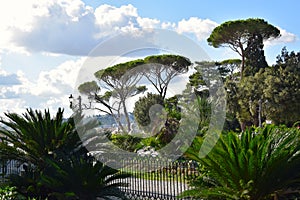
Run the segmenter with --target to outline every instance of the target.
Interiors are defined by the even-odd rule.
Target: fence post
[[[199,175],[197,167],[195,162],[191,161],[183,160],[172,162],[171,163],[166,160],[160,160],[156,158],[150,157],[143,157],[139,159],[127,160],[123,160],[124,168],[128,172],[132,174],[131,177],[126,179],[127,183],[129,184],[129,188],[122,188],[131,199],[145,199],[162,200],[177,199],[177,195],[186,190],[191,189],[188,184],[190,178],[194,178]],[[145,169],[152,169],[146,171]]]

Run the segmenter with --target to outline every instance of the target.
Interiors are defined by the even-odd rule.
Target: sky
[[[67,115],[71,113],[68,97],[74,91],[78,74],[92,50],[112,35],[123,33],[131,33],[136,30],[153,28],[158,29],[169,30],[184,35],[202,48],[207,54],[211,60],[218,61],[231,58],[240,58],[237,54],[226,48],[214,48],[208,45],[206,41],[213,29],[224,22],[231,20],[253,18],[261,18],[278,28],[281,32],[281,37],[276,39],[265,42],[265,55],[269,65],[274,64],[277,56],[284,46],[290,51],[300,51],[299,1],[291,0],[286,2],[275,0],[260,1],[256,0],[250,2],[237,0],[230,0],[226,1],[220,0],[185,0],[90,0],[53,0],[49,1],[39,0],[2,0],[0,4],[0,117],[6,112],[24,113],[27,108],[40,109],[48,109],[54,114],[58,107],[64,107]],[[130,56],[126,55],[123,60],[128,60]]]

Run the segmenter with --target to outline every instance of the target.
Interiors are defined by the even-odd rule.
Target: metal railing
[[[195,179],[199,174],[198,166],[197,162],[184,160],[172,162],[168,162],[163,160],[159,160],[149,157],[151,158],[136,160],[123,160],[124,164],[124,171],[131,173],[132,175],[131,177],[121,181],[126,183],[130,186],[121,188],[126,194],[129,199],[137,200],[142,199],[148,199],[171,200],[176,199],[178,200],[177,196],[184,191],[190,189],[189,182],[191,179]],[[156,169],[156,170],[145,172],[144,167],[146,166],[151,169]]]
[[[20,165],[20,163],[14,160],[1,160],[0,163],[0,182],[5,181],[5,177],[6,178],[11,174],[20,174],[22,170],[22,165]]]
[[[144,158],[132,160],[122,160],[125,167],[121,170],[132,175],[131,177],[124,179],[115,181],[120,181],[123,183],[127,183],[129,187],[121,187],[121,190],[126,193],[127,198],[134,200],[150,199],[153,200],[159,199],[160,200],[178,200],[177,196],[184,191],[192,188],[189,185],[189,181],[196,178],[199,174],[198,165],[195,161],[182,160],[180,161],[170,162],[163,160],[159,160],[155,158]],[[0,178],[3,182],[9,174],[20,174],[22,171],[22,165],[13,160],[10,161],[0,161]],[[150,169],[157,169],[155,170],[145,172],[144,167],[146,166]]]

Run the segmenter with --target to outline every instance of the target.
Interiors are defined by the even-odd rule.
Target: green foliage
[[[241,79],[244,71],[246,57],[251,60],[255,62],[255,58],[259,58],[263,61],[264,57],[259,50],[261,50],[263,46],[262,41],[271,38],[275,38],[280,36],[280,31],[275,27],[269,24],[263,19],[258,19],[251,18],[244,20],[240,20],[228,21],[220,25],[213,30],[211,34],[207,40],[208,44],[216,48],[223,46],[228,46],[234,51],[238,53],[242,58],[241,71]],[[258,67],[257,65],[253,67]]]
[[[153,137],[142,138],[140,142],[137,144],[135,152],[136,151],[140,149],[142,149],[146,147],[152,147],[156,150],[157,150],[163,147],[163,145],[161,141],[160,141],[158,137],[153,136]]]
[[[277,57],[277,64],[271,68],[267,69],[264,73],[264,88],[263,93],[267,102],[265,105],[265,115],[275,123],[278,124],[283,123],[291,127],[295,122],[300,121],[300,61],[300,52],[296,53],[292,51],[293,52],[288,52],[284,47],[281,54],[281,55]]]
[[[26,200],[26,198],[18,193],[16,189],[16,187],[8,186],[1,186],[0,189],[0,200]]]
[[[176,55],[154,55],[148,57],[114,65],[98,71],[93,74],[97,79],[99,85],[94,81],[83,83],[78,88],[79,92],[86,95],[94,97],[95,102],[102,105],[93,108],[99,111],[111,115],[115,119],[119,129],[126,133],[130,133],[132,124],[130,120],[126,102],[129,98],[144,92],[147,90],[146,86],[142,86],[138,85],[142,77],[146,77],[156,90],[162,99],[165,99],[168,86],[173,78],[181,73],[187,72],[191,64],[190,60],[182,56]],[[121,119],[124,115],[127,124],[125,125],[121,124]],[[105,88],[106,90],[100,92],[100,88]]]
[[[209,98],[208,81],[207,83],[208,80],[204,78],[204,73],[207,77],[210,76],[211,80],[214,80],[214,75],[212,75],[214,72],[211,73],[213,67],[217,68],[215,69],[219,71],[219,67],[216,63],[210,62],[202,62],[200,63],[196,63],[199,65],[195,67],[196,71],[193,74],[189,76],[189,81],[188,86],[186,90],[186,92],[191,93],[189,86],[192,86],[193,90],[193,91],[196,95],[195,101],[196,109],[198,109],[199,116],[194,120],[197,120],[199,124],[198,123],[198,128],[197,135],[199,135],[203,136],[206,132],[208,129],[210,121],[211,113],[211,107],[212,105]]]
[[[95,72],[95,77],[101,80],[105,79],[107,80],[109,79],[114,80],[118,80],[128,72],[132,73],[134,72],[133,69],[144,64],[144,62],[142,59],[138,59],[138,60],[131,61],[123,63],[117,64],[113,66]]]
[[[158,149],[162,148],[167,142],[164,142],[164,139],[167,139],[167,136],[165,132],[161,131],[157,136],[152,136],[144,138],[137,137],[130,135],[113,134],[109,135],[109,139],[113,144],[122,149],[131,152],[137,152],[137,150],[142,149],[146,147],[152,147],[157,150]]]
[[[283,127],[267,126],[261,129],[249,129],[239,135],[235,133],[231,132],[227,134],[223,134],[218,142],[211,152],[203,158],[199,158],[199,150],[203,140],[199,138],[195,140],[193,146],[188,150],[186,156],[199,162],[202,166],[201,170],[202,174],[198,179],[192,182],[194,189],[184,192],[181,196],[191,196],[203,199],[247,199],[251,200],[272,199],[282,199],[292,194],[299,197],[300,181],[300,175],[299,171],[300,165],[300,156],[299,152],[300,148],[300,129]]]
[[[22,175],[16,174],[11,174],[9,177],[9,184],[12,186],[16,187],[17,192],[28,198],[47,199],[48,195],[51,193],[51,189],[46,187],[45,185],[41,183],[41,173],[46,169],[41,170],[38,168],[32,165],[24,165],[26,166],[24,171]]]
[[[100,87],[106,88],[105,94],[95,94],[95,99],[96,103],[100,103],[102,106],[102,108],[98,108],[98,110],[114,117],[120,129],[124,132],[130,132],[131,128],[131,123],[126,103],[127,99],[143,92],[147,89],[145,86],[138,86],[138,83],[141,78],[143,74],[139,71],[142,70],[138,67],[144,64],[144,60],[140,59],[136,60],[118,64],[98,71],[94,73],[95,77],[98,79]],[[122,114],[125,117],[126,123],[125,127],[121,122],[121,118]],[[114,100],[110,101],[111,97]],[[79,88],[84,84],[84,82]]]
[[[240,125],[238,120],[234,114],[228,112],[226,115],[226,117],[223,129],[224,131],[228,131],[232,130],[233,131],[238,131],[236,132],[240,131]]]
[[[160,142],[160,146],[164,146],[171,142],[172,139],[174,138],[178,131],[179,127],[179,120],[178,120],[175,118],[170,117],[166,119],[165,126],[164,126],[157,135],[157,137]]]
[[[59,109],[55,116],[52,118],[50,113],[47,109],[44,112],[28,109],[26,114],[21,115],[23,116],[13,113],[6,113],[7,119],[2,119],[1,123],[6,125],[8,128],[4,130],[1,130],[1,138],[3,142],[0,145],[0,153],[1,157],[10,160],[14,160],[18,161],[25,166],[25,173],[22,175],[11,175],[10,180],[11,184],[16,187],[18,192],[28,197],[37,197],[46,198],[50,189],[40,183],[40,174],[45,170],[47,165],[46,160],[49,158],[53,158],[58,156],[63,152],[72,153],[77,146],[80,140],[74,128],[74,122],[71,120],[64,122],[63,115],[63,110]],[[84,153],[88,152],[84,149],[80,149],[78,152]]]
[[[41,181],[42,184],[52,189],[51,193],[48,195],[51,197],[55,197],[58,199],[66,199],[95,200],[99,197],[107,199],[111,196],[122,198],[124,197],[124,193],[117,186],[128,186],[120,181],[120,180],[124,178],[129,177],[129,174],[119,173],[118,170],[113,169],[96,160],[92,157],[76,157],[72,156],[65,159],[61,159],[60,161],[53,160],[51,159],[47,160],[48,165],[48,169],[42,174]],[[118,181],[115,180],[121,179]]]
[[[141,142],[142,138],[137,137],[130,135],[115,134],[111,134],[111,136],[109,138],[113,144],[124,150],[128,151],[133,152],[140,147],[139,146],[138,144]]]
[[[149,56],[144,59],[146,65],[143,70],[144,74],[144,75],[153,86],[161,97],[165,99],[168,87],[173,78],[179,75],[179,74],[186,73],[189,69],[189,68],[192,64],[190,60],[189,59],[182,56],[176,55],[152,55],[154,56]]]
[[[183,73],[188,71],[188,67],[192,64],[190,60],[187,58],[177,55],[155,55],[153,56],[149,56],[144,59],[145,63],[149,64],[155,63],[160,64],[171,67],[174,70],[178,72]]]
[[[164,107],[167,113],[168,118],[173,118],[177,120],[180,120],[181,118],[181,111],[178,105],[178,102],[180,97],[176,95],[175,96],[165,99],[164,103]]]
[[[210,36],[207,40],[209,44],[216,48],[221,46],[225,44],[234,45],[242,44],[248,42],[248,38],[253,36],[253,33],[259,33],[261,34],[263,39],[267,39],[271,37],[277,37],[280,35],[280,31],[275,27],[269,24],[264,20],[262,19],[258,19],[251,18],[244,20],[240,20],[228,21],[223,23],[214,29]]]
[[[264,93],[263,91],[265,86],[264,80],[265,82],[264,74],[258,73],[257,73],[253,76],[246,76],[242,81],[238,83],[238,89],[239,93],[237,95],[239,108],[237,115],[238,119],[242,122],[247,122],[256,126],[260,125],[259,124],[258,117],[259,113],[260,101],[265,102]]]
[[[224,60],[220,62],[216,62],[216,66],[218,66],[218,70],[223,79],[229,77],[229,79],[234,80],[235,76],[234,77],[235,73],[239,70],[241,64],[241,60],[239,59],[227,59],[229,60]]]
[[[146,91],[147,89],[148,88],[144,85],[136,87],[137,93],[138,94],[139,94]]]
[[[92,81],[90,82],[86,82],[82,84],[78,87],[78,91],[81,93],[89,96],[95,94],[93,93],[97,93],[100,89],[99,86],[98,86],[96,81]]]
[[[203,78],[203,74],[198,70],[197,71],[193,73],[193,74],[189,76],[189,84],[196,89],[194,90],[197,94],[199,89],[201,90],[205,85],[206,87],[206,83]]]
[[[245,50],[246,64],[247,67],[246,67],[244,72],[245,76],[252,75],[253,75],[259,71],[260,69],[268,67],[268,65],[265,58],[263,47],[263,38],[262,34],[258,33],[259,32],[254,32],[251,37],[249,37],[247,46]]]
[[[197,103],[197,109],[199,109],[199,113],[200,115],[198,120],[198,122],[199,120],[198,131],[197,135],[204,136],[209,127],[209,125],[211,117],[211,104],[208,99],[209,98],[205,97],[198,96],[196,97]]]
[[[142,126],[146,126],[150,124],[151,120],[149,113],[151,107],[157,104],[162,106],[164,105],[164,101],[161,97],[160,95],[155,94],[151,93],[147,93],[147,95],[148,96],[140,97],[138,101],[135,102],[134,110],[133,114],[134,113],[135,120],[138,124]]]
[[[9,128],[0,131],[2,143],[0,143],[0,153],[2,158],[6,159],[10,159],[22,162],[28,162],[36,166],[41,169],[45,166],[44,159],[46,157],[52,156],[54,152],[67,146],[75,142],[69,138],[77,135],[74,131],[74,126],[72,121],[63,122],[63,110],[59,109],[56,115],[52,118],[48,109],[43,112],[39,111],[35,111],[29,108],[23,116],[13,113],[7,113],[5,114],[8,119],[9,120],[1,119],[0,122]]]
[[[253,75],[247,76],[241,81],[237,82],[227,79],[225,83],[228,93],[228,103],[231,114],[236,114],[241,124],[246,124],[259,126],[259,109],[261,109],[261,121],[272,120],[272,123],[279,125],[280,124],[284,124],[288,126],[292,126],[296,122],[300,120],[300,88],[300,53],[289,52],[284,48],[280,56],[277,57],[277,64],[273,66],[262,69]]]
[[[12,174],[9,178],[9,184],[16,187],[17,192],[29,198],[45,199],[49,198],[54,200],[59,199],[96,199],[96,197],[118,196],[122,195],[117,188],[120,184],[114,184],[112,181],[119,178],[127,177],[129,175],[121,175],[116,171],[105,166],[88,155],[87,151],[82,144],[76,130],[73,118],[66,120],[63,119],[63,110],[59,109],[56,115],[52,118],[49,111],[43,112],[30,110],[21,116],[14,113],[6,113],[7,120],[1,118],[1,122],[10,128],[1,130],[1,138],[3,142],[0,143],[0,154],[1,158],[9,159],[18,161],[22,164],[25,171],[21,174]],[[93,126],[95,122],[87,122],[82,129]],[[75,115],[76,118],[82,119],[82,116]]]
[[[163,100],[161,96],[156,94],[148,93],[147,96],[141,98],[135,103],[134,112],[135,119],[141,129],[147,133],[151,133],[154,137],[156,142],[160,142],[155,144],[155,146],[149,145],[155,147],[161,147],[165,145],[173,139],[177,132],[179,127],[179,120],[181,119],[181,115],[180,110],[178,106],[178,97],[176,96]],[[161,107],[157,107],[161,110],[154,110],[158,104]]]

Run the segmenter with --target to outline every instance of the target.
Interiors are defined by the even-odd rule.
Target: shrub
[[[113,134],[110,137],[110,139],[114,145],[115,145],[124,150],[128,151],[133,152],[138,148],[137,146],[140,142],[143,139],[129,135]]]
[[[9,178],[9,184],[14,187],[13,191],[16,191],[27,198],[47,199],[51,200],[62,199],[70,199],[93,200],[99,197],[104,198],[108,196],[115,196],[120,197],[124,195],[118,188],[123,182],[113,183],[114,180],[123,178],[128,176],[128,174],[119,174],[119,172],[106,166],[102,163],[93,159],[88,153],[77,133],[77,129],[81,129],[89,127],[94,127],[94,122],[88,122],[84,123],[85,120],[79,121],[83,123],[83,127],[75,127],[73,118],[66,120],[63,119],[63,110],[59,109],[56,115],[52,118],[50,112],[46,110],[44,112],[29,110],[23,116],[13,113],[6,114],[7,119],[0,119],[0,122],[6,125],[7,129],[1,130],[0,156],[2,159],[15,160],[24,165],[24,172],[21,174],[12,174]],[[79,120],[83,117],[75,115]]]
[[[231,132],[226,135],[223,134],[217,144],[207,156],[203,158],[199,158],[199,151],[202,141],[201,137],[197,139],[194,144],[187,152],[187,156],[199,162],[202,167],[201,176],[196,180],[191,183],[195,188],[185,192],[180,196],[189,196],[198,197],[202,199],[247,199],[251,200],[274,199],[284,199],[291,195],[300,197],[299,193],[300,185],[300,132],[297,128],[276,127],[270,125],[260,129],[249,129],[240,134]]]

